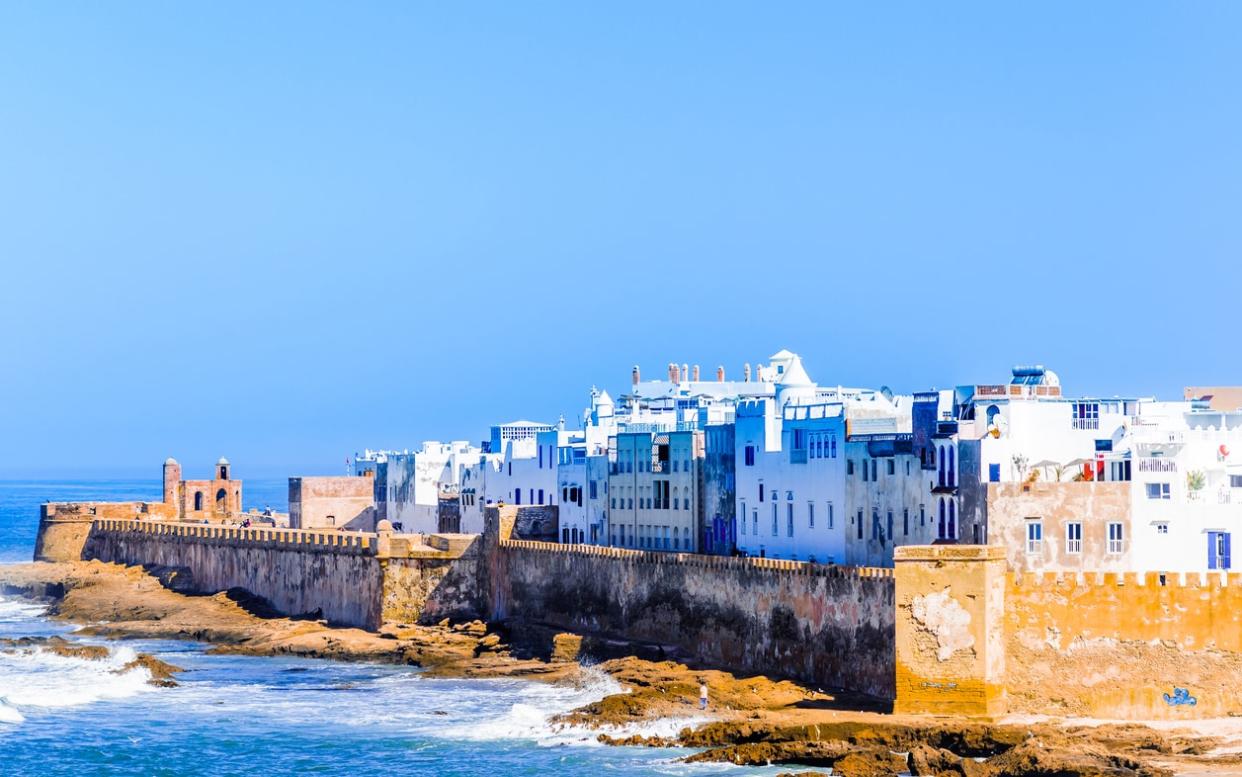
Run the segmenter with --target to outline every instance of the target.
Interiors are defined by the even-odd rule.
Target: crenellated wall
[[[475,538],[446,538],[350,532],[237,527],[138,520],[103,519],[93,521],[79,558],[182,569],[188,574],[190,590],[210,594],[237,587],[264,598],[279,612],[292,616],[314,614],[334,624],[374,629],[388,621],[412,623],[482,616],[477,572],[479,553]]]
[[[1133,573],[1038,574],[1009,575],[1005,595],[1004,625],[1008,663],[1007,680],[1011,710],[1110,717],[1179,719],[1242,714],[1242,692],[1236,680],[1242,675],[1242,573],[1137,574]],[[1177,688],[1185,689],[1188,696],[1178,702]]]
[[[492,618],[526,621],[572,631],[676,647],[705,664],[747,674],[776,674],[824,687],[839,688],[883,698],[893,698],[893,581],[891,569],[851,569],[772,559],[747,559],[685,554],[656,553],[585,545],[578,546],[500,539],[491,566]]]

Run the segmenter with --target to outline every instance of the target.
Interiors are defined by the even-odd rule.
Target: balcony
[[[1072,428],[1076,430],[1099,430],[1099,418],[1072,418]]]
[[[1176,460],[1160,457],[1140,457],[1138,460],[1139,467],[1139,472],[1156,473],[1176,473],[1178,469]]]

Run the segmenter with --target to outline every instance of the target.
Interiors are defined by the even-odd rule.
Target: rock
[[[560,661],[576,661],[581,650],[582,640],[582,636],[569,633],[560,633],[554,636],[553,641],[552,659]]]
[[[149,654],[141,653],[134,660],[129,662],[120,671],[122,672],[144,667],[150,674],[149,684],[160,687],[177,687],[178,683],[173,678],[173,674],[185,671],[180,667],[169,664]]]
[[[499,648],[501,640],[499,636],[495,634],[488,634],[478,641],[477,649],[481,651],[494,650]]]
[[[1032,738],[991,759],[986,762],[987,773],[998,777],[1002,775],[1022,775],[1026,777],[1168,777],[1173,773],[1168,770],[1144,764],[1125,756],[1114,754],[1086,745],[1076,747],[1052,748],[1043,746],[1038,739]]]
[[[857,750],[855,746],[843,741],[813,742],[806,741],[791,742],[756,742],[713,748],[690,756],[683,760],[688,763],[726,762],[744,766],[762,766],[772,764],[796,764],[810,766],[824,766],[836,769],[836,764]],[[885,775],[889,777],[905,769],[904,759],[897,758],[901,762],[897,770]]]
[[[906,759],[885,748],[868,748],[854,751],[832,763],[832,775],[842,777],[892,777],[906,770]]]
[[[962,775],[961,764],[963,759],[949,751],[924,744],[918,744],[913,747],[908,756],[910,773],[916,777],[942,777],[946,775]]]

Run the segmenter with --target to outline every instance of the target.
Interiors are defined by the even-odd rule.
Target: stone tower
[[[230,480],[230,468],[231,466],[227,458],[221,457],[218,461],[216,467],[216,479],[221,480]]]
[[[170,456],[163,465],[163,503],[171,505],[180,505],[179,491],[181,480],[181,468],[178,462]]]

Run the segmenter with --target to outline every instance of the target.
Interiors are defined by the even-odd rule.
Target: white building
[[[379,516],[392,522],[400,531],[430,533],[440,531],[441,502],[457,502],[463,475],[482,455],[482,450],[463,441],[446,443],[427,441],[417,451],[386,452],[374,463],[376,480],[375,491]]]

